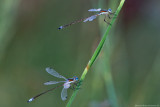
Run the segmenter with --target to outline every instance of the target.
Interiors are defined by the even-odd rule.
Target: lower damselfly
[[[63,81],[49,81],[43,84],[46,85],[50,85],[54,84],[63,83],[63,84],[48,90],[41,93],[29,99],[27,102],[30,102],[34,100],[40,96],[46,93],[58,88],[63,86],[63,88],[61,94],[61,98],[64,102],[67,98],[67,89],[71,87],[71,84],[77,82],[78,81],[78,77],[74,76],[72,77],[74,78],[71,78],[67,79],[67,78],[61,75],[53,69],[49,67],[47,67],[46,70],[47,72],[55,77],[59,78],[63,78],[65,80]]]

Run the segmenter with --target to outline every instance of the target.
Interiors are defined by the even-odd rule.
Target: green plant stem
[[[112,18],[114,19],[112,19],[110,25],[108,26],[104,35],[102,38],[102,40],[100,42],[93,55],[91,58],[91,59],[88,63],[82,74],[80,79],[80,83],[77,87],[77,88],[81,88],[80,87],[83,81],[84,80],[87,73],[92,65],[95,61],[101,50],[103,46],[107,36],[108,36],[108,34],[112,26],[116,19],[116,18],[118,15],[125,1],[126,0],[121,0],[120,4],[117,9],[114,16],[117,16]],[[67,102],[67,107],[70,107],[78,91],[79,90],[75,90],[72,95],[68,103]]]
[[[111,71],[109,60],[109,56],[106,56],[107,58],[102,59],[103,66],[104,72],[103,70],[103,75],[105,83],[105,84],[107,91],[108,95],[108,99],[112,107],[119,107],[118,104],[117,98],[114,86],[114,84]]]

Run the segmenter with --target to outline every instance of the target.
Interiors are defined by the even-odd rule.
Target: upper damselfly
[[[61,98],[64,102],[67,98],[67,89],[71,87],[71,83],[74,83],[78,81],[78,77],[74,76],[75,77],[71,78],[68,79],[61,75],[53,69],[49,67],[47,67],[46,70],[47,72],[55,77],[59,78],[63,78],[65,80],[63,81],[49,81],[43,84],[46,85],[50,85],[54,84],[63,83],[63,84],[48,90],[41,93],[29,99],[27,102],[30,102],[34,100],[40,96],[57,88],[63,86],[63,88],[61,94]]]
[[[59,27],[58,29],[62,29],[66,27],[71,26],[73,24],[80,23],[78,22],[84,21],[82,22],[93,21],[97,16],[104,15],[105,15],[104,21],[108,23],[105,18],[106,18],[107,15],[110,19],[110,16],[108,15],[113,14],[111,9],[109,8],[108,10],[99,8],[100,9],[90,9],[87,11],[92,12],[99,12],[97,14],[90,16],[89,17],[78,20],[74,21],[70,23]]]

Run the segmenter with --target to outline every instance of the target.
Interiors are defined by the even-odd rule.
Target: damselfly
[[[46,85],[50,85],[60,83],[64,83],[61,85],[48,90],[37,95],[29,99],[27,102],[30,102],[42,95],[55,89],[59,87],[63,86],[63,88],[61,94],[61,98],[64,102],[67,98],[67,89],[70,88],[72,82],[73,83],[74,83],[78,81],[78,77],[74,76],[75,77],[71,78],[68,79],[61,75],[53,69],[49,67],[47,67],[46,70],[48,73],[58,78],[62,78],[66,81],[49,81],[43,84]]]
[[[87,11],[92,12],[98,12],[98,13],[89,17],[78,20],[74,21],[70,23],[59,27],[58,29],[62,29],[69,26],[73,24],[80,23],[78,22],[84,21],[82,22],[92,21],[98,16],[102,15],[106,15],[104,19],[105,23],[106,21],[105,19],[107,15],[110,19],[110,16],[108,15],[113,14],[111,9],[110,8],[107,10],[99,8],[100,9],[90,9]]]

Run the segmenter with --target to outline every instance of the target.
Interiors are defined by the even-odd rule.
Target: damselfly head
[[[77,76],[72,77],[74,78],[74,81],[78,81],[79,80]]]
[[[112,12],[111,8],[109,8],[108,11],[110,14]]]

